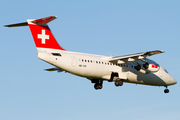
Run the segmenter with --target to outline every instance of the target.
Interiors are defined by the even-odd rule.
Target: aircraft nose
[[[172,85],[177,84],[177,81],[171,76],[170,75]]]

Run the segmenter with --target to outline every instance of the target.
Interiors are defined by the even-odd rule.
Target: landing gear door
[[[74,56],[72,56],[71,59],[71,65],[74,67],[78,66],[77,65],[77,58]]]

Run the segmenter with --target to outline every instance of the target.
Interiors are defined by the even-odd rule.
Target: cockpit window
[[[167,74],[169,72],[165,69],[164,69]]]

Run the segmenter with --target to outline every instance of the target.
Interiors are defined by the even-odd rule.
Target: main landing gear
[[[94,87],[96,90],[101,89],[102,89],[103,85],[102,86],[103,83],[104,82],[96,79],[94,79],[90,81],[93,83],[95,83],[94,86]],[[123,80],[117,77],[114,77],[113,81],[114,81],[115,86],[118,86],[116,87],[121,86],[123,85]],[[111,80],[110,82],[112,82]]]
[[[103,82],[104,81],[96,80],[91,80],[92,83],[96,83],[94,84],[94,88],[97,89],[95,90],[102,89],[103,85],[102,86]]]
[[[110,78],[109,82],[113,82],[114,81],[115,86],[118,86],[116,87],[121,86],[123,85],[123,80],[119,78],[119,74],[115,72],[112,72],[111,76],[111,80]]]
[[[169,88],[168,90],[166,85],[165,87],[167,88],[164,90],[164,93],[169,93]]]
[[[122,86],[123,84],[123,80],[119,78],[117,78],[114,83],[116,87],[117,86],[118,88],[118,86]]]

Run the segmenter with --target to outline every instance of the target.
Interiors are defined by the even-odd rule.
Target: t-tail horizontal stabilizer
[[[12,24],[8,25],[4,25],[4,27],[15,27],[28,26],[28,23],[27,22],[23,22],[21,23]]]
[[[39,25],[45,25],[58,17],[54,16],[50,16],[48,17],[42,18],[35,20],[31,20],[32,23]],[[24,22],[20,23],[13,24],[7,25],[3,25],[6,27],[15,27],[28,26],[28,22]]]

